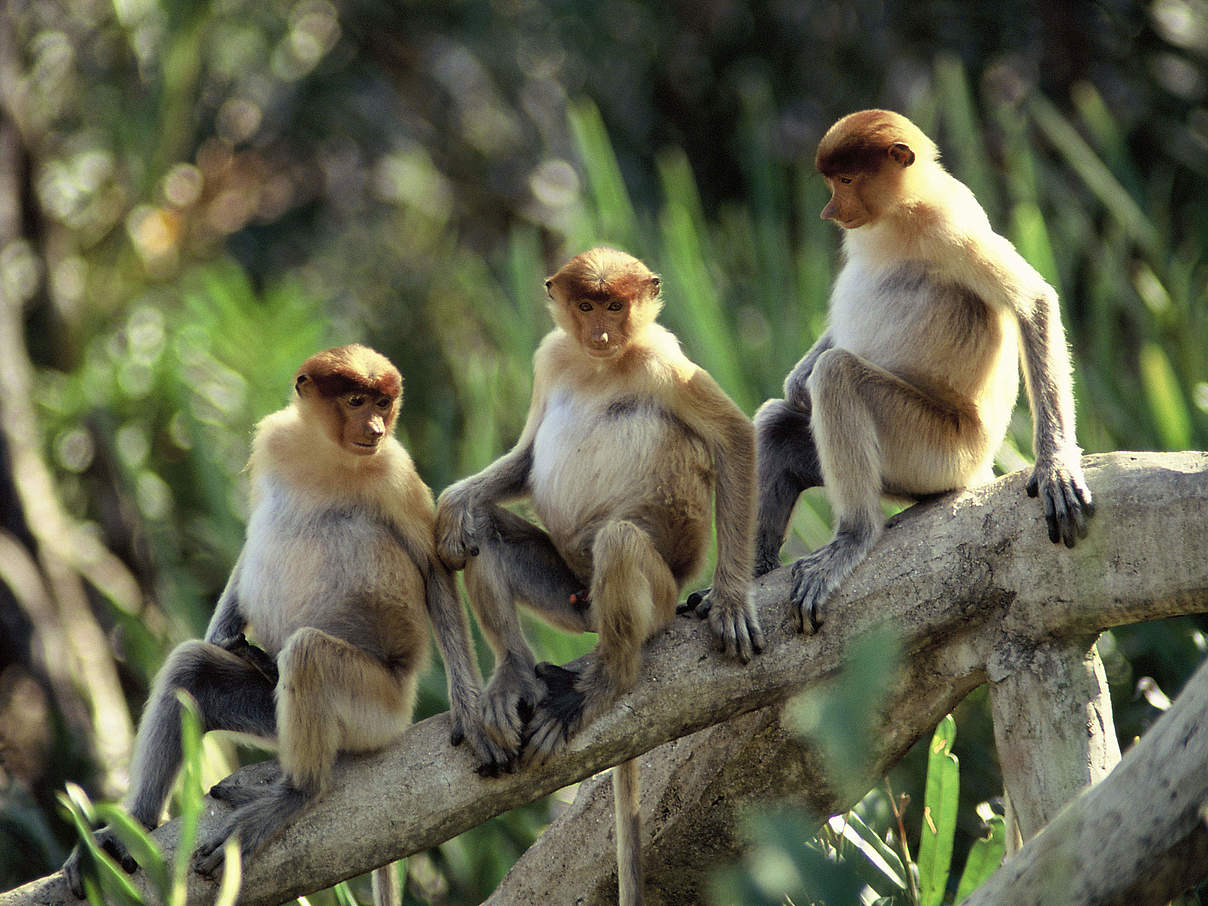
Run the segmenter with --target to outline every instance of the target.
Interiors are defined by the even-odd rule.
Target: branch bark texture
[[[834,600],[820,635],[805,638],[795,630],[787,607],[788,569],[760,579],[756,597],[769,648],[749,665],[736,664],[713,650],[707,626],[681,618],[648,646],[639,686],[542,769],[493,779],[478,778],[468,753],[448,747],[445,714],[414,726],[396,746],[375,755],[342,760],[323,799],[246,867],[241,903],[274,903],[324,887],[443,841],[498,814],[669,742],[672,755],[648,756],[643,807],[652,885],[664,890],[664,902],[693,902],[688,893],[711,851],[732,852],[731,813],[757,795],[778,800],[786,789],[820,818],[847,808],[964,696],[988,677],[1000,682],[1025,666],[1019,653],[1046,640],[1088,638],[1109,627],[1204,610],[1208,594],[1208,453],[1119,453],[1086,458],[1085,469],[1099,509],[1089,537],[1072,551],[1048,542],[1040,507],[1024,495],[1025,473],[910,508],[892,520],[877,548]],[[853,640],[886,624],[899,632],[904,656],[856,783],[838,784],[819,753],[788,738],[777,720],[778,705],[805,686],[824,684],[836,675]],[[591,886],[592,877],[566,854],[589,849],[611,860],[611,843],[579,841],[564,832],[544,835],[492,902],[561,902],[569,885]],[[59,873],[0,896],[0,905],[65,902],[67,891]],[[704,809],[716,815],[712,837],[677,819]],[[192,878],[191,903],[213,898],[214,887]],[[156,832],[168,852],[176,845],[175,823]],[[606,902],[603,892],[577,889],[579,902]],[[766,768],[734,774],[736,746],[739,760]],[[214,803],[203,823],[203,835],[221,806]],[[246,768],[243,775],[253,783],[258,768]]]

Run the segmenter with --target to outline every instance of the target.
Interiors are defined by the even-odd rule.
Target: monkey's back
[[[678,581],[683,582],[698,568],[709,526],[713,473],[708,447],[647,388],[621,384],[610,392],[595,394],[558,386],[552,387],[544,417],[534,439],[530,489],[532,505],[565,560],[584,580],[591,574],[591,546],[600,527],[609,520],[625,519],[646,530]]]

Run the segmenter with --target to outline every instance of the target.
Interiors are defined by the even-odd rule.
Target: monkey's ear
[[[660,290],[661,284],[661,278],[657,276],[652,276],[650,279],[650,285],[652,294],[657,295]]]
[[[904,168],[909,166],[915,161],[915,155],[912,149],[906,144],[902,142],[895,142],[889,146],[887,154]]]
[[[297,376],[295,384],[295,389],[299,396],[304,396],[305,394],[303,388],[314,383],[308,374],[302,373]]]
[[[552,279],[547,279],[544,283],[549,298],[553,299],[552,290]]]

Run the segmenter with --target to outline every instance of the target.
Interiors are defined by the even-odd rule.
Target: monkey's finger
[[[689,594],[685,602],[677,607],[677,614],[689,615],[702,619],[707,618],[712,609],[711,588],[706,588]]]
[[[752,614],[748,619],[748,627],[750,631],[752,645],[755,653],[762,653],[765,648],[765,638],[757,618]]]
[[[1039,494],[1039,476],[1034,472],[1031,476],[1026,486],[1026,491],[1028,496],[1034,498]]]
[[[1060,533],[1056,513],[1056,506],[1051,491],[1047,491],[1043,497],[1045,517],[1047,525],[1049,541],[1056,543],[1060,540]]]
[[[1054,506],[1054,517],[1057,524],[1060,541],[1068,548],[1072,548],[1076,540],[1075,534],[1076,526],[1074,511],[1076,507],[1071,500],[1072,495],[1065,481],[1057,481],[1049,492]]]
[[[138,869],[138,864],[123,844],[115,838],[111,838],[102,841],[102,847],[121,867],[128,874],[132,874]]]
[[[1088,530],[1088,514],[1085,506],[1079,497],[1079,490],[1076,485],[1071,484],[1068,490],[1068,505],[1073,518],[1076,538],[1087,538]]]
[[[819,600],[815,599],[811,600],[806,611],[809,627],[810,627],[809,634],[813,635],[817,633],[821,624]]]

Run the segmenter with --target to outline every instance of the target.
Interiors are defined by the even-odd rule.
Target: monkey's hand
[[[478,554],[479,548],[475,520],[475,508],[463,481],[450,486],[441,494],[437,505],[435,534],[437,554],[449,569],[454,571],[463,569],[468,558]]]
[[[524,731],[544,693],[533,667],[509,655],[497,668],[481,697],[482,725],[493,747],[500,752],[500,757],[484,764],[480,772],[487,776],[495,776],[501,771],[514,772],[524,739]]]
[[[84,863],[92,860],[91,854],[84,849],[81,844],[77,844],[72,850],[63,866],[63,871],[70,890],[76,899],[84,900],[86,893],[84,882]],[[139,866],[113,830],[107,827],[96,832],[95,838],[97,845],[129,874],[133,874]]]
[[[1061,541],[1068,548],[1074,548],[1077,538],[1085,538],[1087,534],[1087,518],[1094,516],[1094,505],[1091,493],[1083,475],[1080,462],[1072,456],[1068,462],[1055,457],[1038,459],[1027,485],[1027,492],[1030,497],[1040,497],[1043,503],[1049,538],[1054,543]]]
[[[265,679],[269,684],[275,687],[279,678],[277,663],[263,649],[249,642],[242,632],[236,636],[214,642],[219,646],[241,658],[255,668]]]

